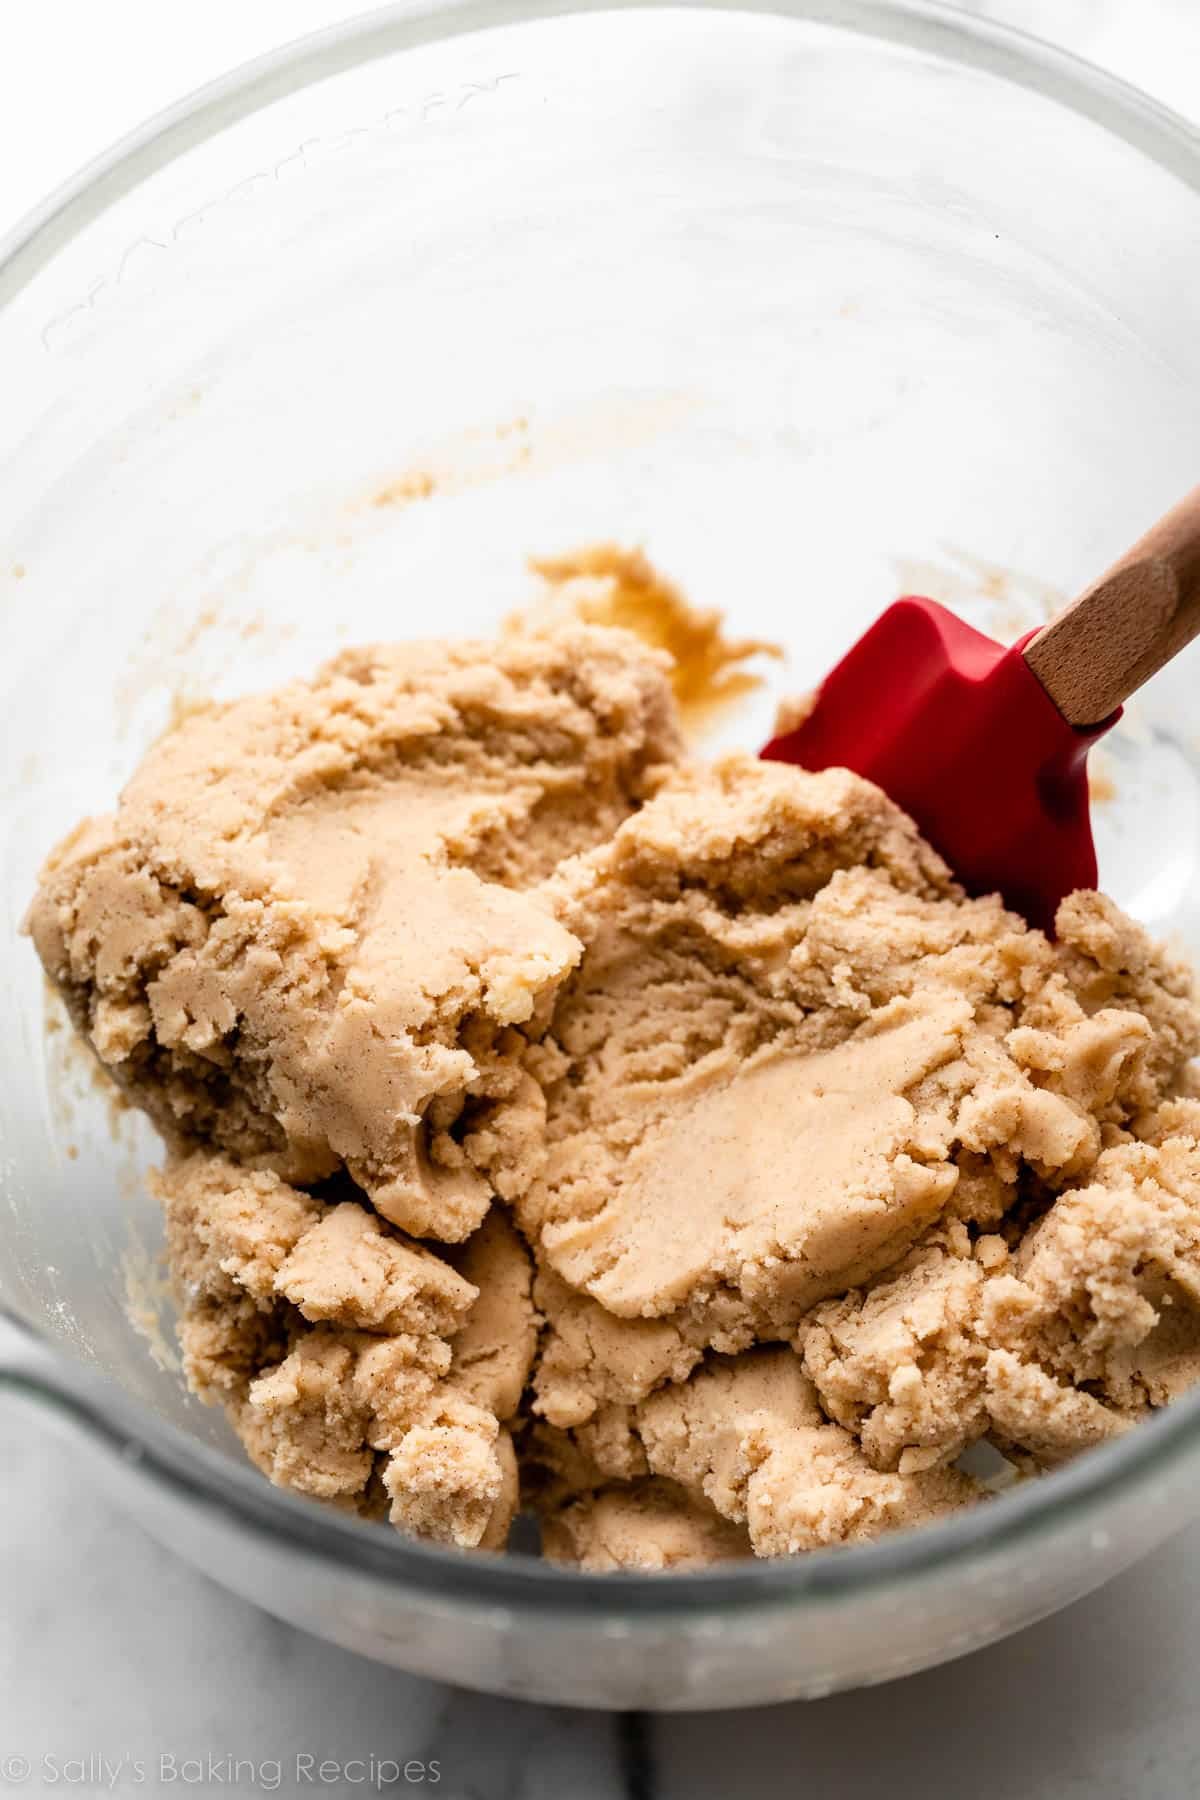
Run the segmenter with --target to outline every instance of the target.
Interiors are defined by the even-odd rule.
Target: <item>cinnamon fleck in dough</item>
[[[37,949],[101,1062],[162,1129],[170,1154],[159,1178],[187,1382],[224,1410],[252,1460],[273,1482],[444,1545],[500,1550],[519,1504],[540,1518],[546,1556],[585,1568],[660,1571],[844,1546],[981,1502],[986,1490],[959,1465],[981,1443],[1025,1478],[1117,1436],[1200,1380],[1200,1019],[1191,974],[1100,894],[1076,893],[1061,905],[1053,944],[991,898],[967,899],[909,819],[865,780],[741,758],[686,761],[667,659],[624,633],[541,615],[489,642],[380,648],[342,655],[310,681],[189,717],[146,757],[111,818],[86,823],[51,857],[29,917]],[[669,616],[662,641],[708,648],[707,680],[757,646],[724,646],[718,622]],[[659,590],[639,563],[608,565],[565,570],[613,580],[652,608]]]

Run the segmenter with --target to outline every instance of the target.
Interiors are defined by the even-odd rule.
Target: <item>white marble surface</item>
[[[1172,1800],[1200,1793],[1200,1731],[1195,1652],[1200,1633],[1200,1526],[1089,1601],[1007,1643],[956,1665],[879,1690],[769,1711],[638,1722],[482,1699],[388,1671],[289,1630],[192,1573],[89,1493],[86,1467],[28,1411],[7,1402],[0,1420],[0,1791],[171,1792],[154,1771],[162,1755],[249,1759],[270,1782],[273,1758],[289,1763],[299,1749],[338,1763],[371,1757],[439,1763],[437,1791],[453,1800],[590,1800],[622,1795],[665,1800],[784,1793],[826,1800],[968,1793],[978,1800]],[[187,8],[130,0],[8,0],[0,20],[0,230],[117,133],[202,80],[278,41],[359,9],[335,0],[215,0]],[[974,8],[1068,44],[1180,108],[1200,114],[1200,7],[1192,0],[986,0]],[[245,1773],[239,1783],[189,1782],[191,1788],[257,1791]],[[348,1796],[371,1790],[350,1778],[323,1789]],[[99,1762],[67,1768],[66,1759],[92,1757],[120,1766],[114,1781]],[[285,1777],[275,1792],[301,1791]]]
[[[905,1682],[812,1704],[646,1721],[647,1766],[631,1779],[628,1725],[607,1715],[526,1706],[474,1696],[394,1673],[291,1630],[200,1578],[89,1493],[87,1465],[12,1404],[0,1411],[0,1466],[6,1471],[0,1517],[0,1796],[5,1758],[104,1756],[111,1762],[206,1756],[291,1760],[300,1751],[338,1762],[371,1757],[440,1763],[439,1793],[451,1800],[726,1800],[777,1793],[814,1800],[875,1800],[963,1794],[974,1800],[1184,1800],[1200,1791],[1200,1737],[1196,1646],[1200,1620],[1200,1527],[1073,1609],[989,1651]],[[347,1782],[325,1791],[352,1796],[364,1788]],[[25,1790],[51,1791],[35,1772]]]

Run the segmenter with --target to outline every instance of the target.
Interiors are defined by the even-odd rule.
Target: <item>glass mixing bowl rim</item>
[[[15,1323],[50,1354],[0,1369],[0,1387],[48,1408],[186,1504],[317,1560],[469,1610],[502,1607],[547,1613],[585,1611],[625,1622],[829,1603],[950,1571],[970,1560],[1028,1548],[1034,1537],[1084,1522],[1104,1505],[1200,1450],[1200,1392],[1047,1478],[1030,1482],[940,1524],[873,1543],[778,1561],[746,1562],[654,1579],[635,1573],[587,1574],[520,1556],[464,1555],[339,1516],[269,1484],[249,1466],[197,1441],[128,1400],[113,1384],[70,1365],[26,1319]],[[651,0],[401,0],[283,46],[202,87],[122,139],[64,184],[0,240],[0,308],[21,293],[67,244],[120,198],[178,157],[267,105],[314,83],[401,50],[503,25],[532,23],[586,13],[628,11],[741,13],[831,26],[922,50],[1026,87],[1105,128],[1200,194],[1200,131],[1132,86],[1030,36],[926,0],[692,0],[667,8]]]
[[[49,194],[0,238],[0,308],[24,290],[54,255],[123,196],[159,170],[224,129],[301,89],[398,51],[506,25],[529,24],[588,14],[627,12],[721,13],[820,24],[928,52],[1033,90],[1107,130],[1200,193],[1200,129],[1128,82],[1034,36],[931,0],[680,0],[664,5],[661,0],[398,0],[283,44],[194,90],[123,136]]]
[[[466,1553],[403,1536],[386,1526],[355,1520],[267,1482],[247,1461],[197,1440],[125,1396],[112,1380],[68,1363],[46,1336],[13,1312],[0,1308],[0,1317],[21,1331],[31,1355],[0,1356],[0,1390],[34,1403],[157,1488],[219,1527],[221,1523],[339,1570],[428,1596],[443,1606],[476,1613],[507,1607],[549,1616],[576,1612],[631,1624],[808,1606],[815,1609],[971,1569],[971,1580],[980,1579],[982,1563],[1032,1551],[1036,1538],[1092,1528],[1106,1548],[1102,1508],[1156,1478],[1164,1479],[1200,1450],[1200,1390],[1180,1400],[1119,1437],[1047,1476],[1028,1480],[946,1520],[859,1545],[814,1551],[788,1559],[741,1560],[683,1573],[582,1572],[519,1554]]]

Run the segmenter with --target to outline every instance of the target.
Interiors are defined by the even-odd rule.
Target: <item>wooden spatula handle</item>
[[[1066,719],[1078,727],[1099,723],[1200,633],[1200,490],[1198,486],[1168,513],[1109,570],[1043,628],[1024,650],[1025,659]]]

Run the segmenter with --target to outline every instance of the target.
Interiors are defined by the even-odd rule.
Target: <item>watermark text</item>
[[[223,1752],[196,1756],[165,1751],[143,1756],[87,1751],[65,1755],[46,1753],[31,1757],[17,1753],[0,1755],[0,1788],[35,1784],[35,1790],[59,1788],[111,1794],[142,1786],[156,1792],[167,1789],[222,1789],[295,1793],[310,1789],[360,1787],[366,1792],[397,1792],[409,1787],[438,1785],[442,1778],[442,1765],[435,1759],[402,1758],[372,1754],[338,1760],[302,1750],[279,1758],[247,1758]]]

